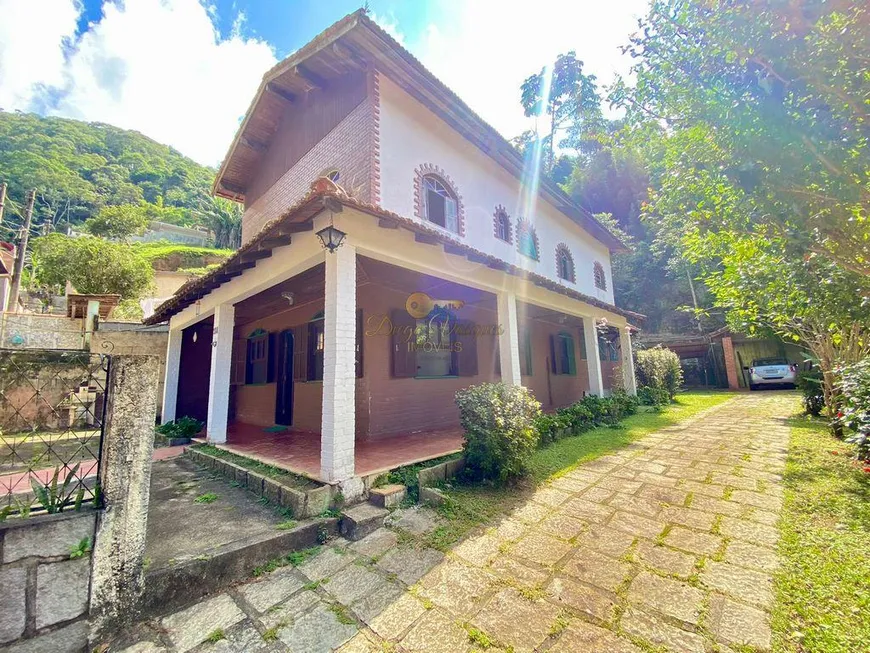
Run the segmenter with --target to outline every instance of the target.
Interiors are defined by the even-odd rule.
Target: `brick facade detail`
[[[368,101],[371,107],[371,145],[370,182],[369,186],[370,192],[370,200],[372,204],[380,205],[380,182],[381,178],[380,163],[380,73],[376,69],[368,75]]]
[[[423,178],[430,175],[437,177],[453,194],[456,200],[457,208],[457,227],[459,236],[465,236],[465,213],[463,200],[454,181],[439,166],[428,163],[423,163],[414,170],[414,213],[416,217],[424,221],[428,221],[424,211],[424,187]]]
[[[576,273],[574,259],[567,244],[562,242],[556,245],[555,251],[556,273],[558,278],[572,283],[576,283]],[[561,274],[561,258],[566,257],[568,261],[568,276],[564,278]]]
[[[510,217],[505,208],[501,205],[497,205],[493,215],[493,224],[494,236],[498,239],[510,244],[513,240],[513,231]],[[504,225],[507,238],[503,238],[499,235],[501,222]]]
[[[274,185],[245,210],[242,223],[242,243],[247,243],[269,221],[278,217],[308,191],[311,183],[326,169],[337,169],[340,174],[340,184],[348,194],[365,202],[372,202],[372,126],[374,107],[366,98],[334,128],[276,181]]]

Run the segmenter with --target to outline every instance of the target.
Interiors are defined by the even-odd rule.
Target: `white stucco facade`
[[[415,170],[423,164],[438,166],[450,178],[460,196],[464,211],[465,233],[460,239],[472,247],[518,266],[535,272],[592,297],[613,304],[612,277],[608,247],[593,237],[560,211],[540,197],[527,198],[530,194],[517,178],[382,74],[380,80],[380,149],[381,207],[405,217],[415,218]],[[516,223],[519,216],[529,220],[535,227],[539,242],[539,260],[535,261],[519,253],[516,238]],[[574,259],[576,282],[562,280],[557,276],[555,250],[559,243],[567,244]],[[498,205],[504,206],[511,220],[513,243],[507,243],[494,236],[493,216]],[[594,285],[593,266],[595,261],[602,263],[606,276],[606,291]]]

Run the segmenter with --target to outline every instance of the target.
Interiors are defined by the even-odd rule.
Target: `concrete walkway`
[[[509,518],[464,541],[447,554],[407,544],[416,535],[436,527],[436,517],[428,510],[397,511],[387,527],[356,543],[336,542],[298,568],[284,568],[160,620],[131,651],[340,651],[348,653],[387,651],[453,652],[478,650],[488,644],[490,650],[629,653],[649,650],[650,645],[681,653],[756,649],[769,650],[771,638],[768,615],[772,602],[772,575],[776,568],[777,519],[783,498],[780,481],[788,444],[788,428],[783,420],[797,406],[793,394],[767,393],[741,396],[677,426],[664,429],[616,453],[583,465],[539,490]]]

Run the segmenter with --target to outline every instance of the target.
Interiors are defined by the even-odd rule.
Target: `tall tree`
[[[553,169],[555,158],[555,146],[563,144],[557,141],[557,133],[568,129],[568,138],[564,144],[583,152],[583,144],[590,140],[593,133],[601,128],[602,122],[599,96],[595,75],[588,75],[583,72],[583,62],[577,59],[574,51],[558,56],[552,68],[543,68],[540,73],[529,76],[521,86],[521,103],[527,117],[547,118],[549,123],[546,133],[538,135],[544,142],[546,153],[544,169],[548,172]]]
[[[651,212],[685,211],[694,216],[694,225],[701,230],[751,230],[784,239],[803,256],[809,253],[821,254],[841,267],[862,275],[870,275],[870,109],[867,92],[870,51],[870,4],[849,0],[793,0],[749,0],[697,2],[655,0],[627,50],[636,59],[634,88],[618,83],[610,98],[626,107],[628,120],[636,124],[648,122],[665,127],[665,155],[650,203]],[[733,200],[728,211],[705,210],[720,204],[725,193]]]
[[[198,214],[200,222],[211,230],[215,237],[215,247],[221,249],[235,249],[241,246],[241,231],[242,207],[238,204],[222,198],[206,198],[200,204]]]

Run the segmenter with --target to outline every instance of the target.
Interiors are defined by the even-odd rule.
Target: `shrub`
[[[857,444],[859,459],[870,459],[870,356],[856,363],[838,370],[839,381],[838,389],[842,395],[842,404],[836,420],[845,427],[854,430],[854,434],[848,437],[847,441]]]
[[[466,460],[466,473],[476,480],[486,479],[501,483],[525,474],[530,457],[538,443],[539,436],[534,423],[540,414],[540,404],[527,389],[521,386],[509,386],[502,383],[484,383],[456,392],[456,402],[460,411],[461,423],[465,431],[464,453]]]
[[[638,399],[618,390],[611,396],[605,398],[589,395],[571,405],[559,409],[553,414],[542,414],[535,421],[535,426],[538,431],[540,446],[545,446],[567,435],[576,435],[600,425],[614,426],[627,416],[636,412]]]
[[[191,417],[186,416],[174,421],[163,424],[157,427],[157,432],[170,438],[190,438],[196,435],[203,427],[204,423]]]
[[[649,386],[640,386],[637,391],[637,398],[640,405],[651,406],[661,406],[669,404],[671,401],[670,393],[664,388],[656,388]]]
[[[803,403],[806,413],[817,417],[821,414],[825,406],[825,402],[822,384],[823,382],[822,372],[815,368],[813,370],[801,372],[798,377],[797,384],[803,394]]]
[[[670,350],[658,346],[651,349],[637,351],[635,357],[637,383],[639,387],[647,387],[666,390],[671,401],[684,381],[678,355]]]
[[[544,446],[560,439],[566,434],[574,432],[570,421],[564,414],[558,413],[541,414],[535,420],[534,426],[539,435],[539,445]]]

